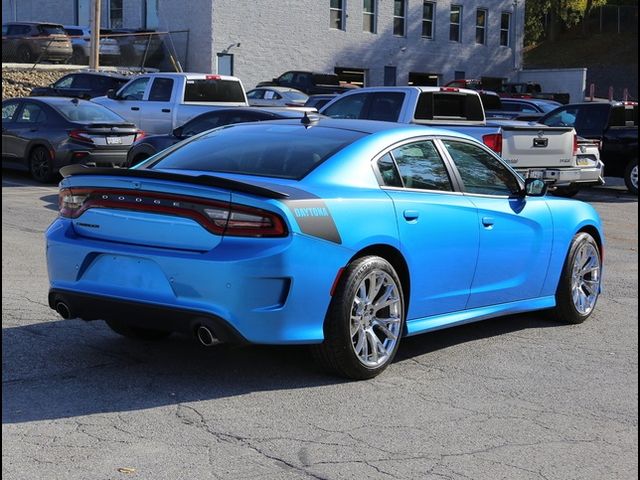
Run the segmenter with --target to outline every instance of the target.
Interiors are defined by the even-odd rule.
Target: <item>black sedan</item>
[[[2,167],[29,171],[34,179],[40,182],[50,182],[54,180],[60,167],[71,164],[85,164],[103,166],[125,166],[127,159],[127,151],[136,139],[144,135],[142,131],[107,108],[91,102],[75,98],[49,97],[25,97],[6,100],[2,102]]]
[[[134,165],[151,156],[187,138],[207,130],[230,124],[282,119],[302,118],[305,112],[301,110],[282,108],[271,108],[239,107],[237,108],[226,108],[214,110],[196,116],[182,126],[175,129],[172,134],[147,136],[135,143],[131,148],[128,154],[129,165]]]
[[[117,91],[132,78],[117,74],[105,72],[83,72],[81,73],[72,73],[64,76],[52,84],[46,87],[35,87],[30,93],[31,96],[53,96],[74,97],[88,99],[106,95],[108,90],[113,89]]]

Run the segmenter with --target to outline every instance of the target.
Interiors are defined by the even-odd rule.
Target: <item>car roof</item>
[[[522,103],[537,104],[544,105],[542,104],[556,105],[558,106],[563,105],[561,103],[553,100],[546,99],[524,98],[513,98],[505,97],[507,98],[502,98],[502,102],[509,102]]]
[[[266,85],[264,86],[257,87],[251,90],[262,90],[267,89],[276,91],[281,92],[295,92],[304,93],[299,90],[291,87],[273,86]]]
[[[87,104],[94,105],[106,108],[99,104],[94,102],[77,98],[64,97],[50,96],[29,96],[27,97],[20,97],[15,100],[34,100],[51,105],[59,105],[71,102],[72,103]]]
[[[281,117],[296,118],[300,118],[304,115],[305,111],[291,108],[281,107],[253,107],[250,106],[246,107],[233,107],[219,108],[198,114],[198,116],[205,115],[211,113],[238,112],[263,112],[283,116]]]
[[[134,76],[127,76],[116,72],[102,71],[77,71],[71,72],[64,76],[73,75],[77,75],[79,74],[95,76],[107,77],[124,80],[130,80]]]

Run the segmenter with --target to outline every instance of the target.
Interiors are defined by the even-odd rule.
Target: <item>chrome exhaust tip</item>
[[[72,318],[71,313],[69,306],[65,303],[61,301],[60,301],[56,303],[55,308],[56,312],[64,319],[68,319]]]
[[[201,325],[196,329],[196,335],[198,340],[203,346],[208,347],[213,346],[217,341],[211,330],[207,326]]]

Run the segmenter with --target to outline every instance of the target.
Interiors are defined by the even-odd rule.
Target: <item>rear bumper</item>
[[[127,166],[127,156],[128,150],[108,150],[84,149],[80,146],[74,146],[72,149],[60,152],[56,160],[56,170],[68,165],[82,164],[83,165],[90,165],[107,164],[117,166]]]
[[[545,168],[515,169],[524,178],[538,178],[542,179],[547,183],[557,186],[582,185],[582,186],[599,185],[604,185],[603,165],[600,161],[598,165],[590,167],[574,167],[558,169],[552,168]]]

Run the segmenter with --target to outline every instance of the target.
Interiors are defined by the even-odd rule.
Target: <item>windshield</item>
[[[550,102],[546,103],[542,103],[538,105],[543,111],[545,113],[551,112],[551,111],[556,109],[558,107],[562,106],[562,104],[555,102]]]
[[[124,119],[110,110],[97,104],[85,103],[76,103],[70,100],[68,103],[51,105],[68,120],[74,122],[90,122],[94,123],[98,122],[121,123],[127,123]]]
[[[232,102],[245,103],[245,96],[240,82],[232,80],[226,80],[202,79],[200,80],[187,80],[185,88],[184,99],[185,102]]]
[[[155,169],[194,170],[293,179],[301,179],[317,166],[336,152],[365,135],[361,132],[319,127],[306,128],[300,125],[290,124],[262,124],[237,125],[220,128],[183,145],[149,167]]]

